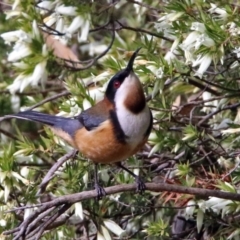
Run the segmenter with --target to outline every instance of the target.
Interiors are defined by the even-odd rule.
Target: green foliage
[[[125,67],[133,51],[139,47],[142,48],[134,64],[134,70],[142,82],[155,121],[147,146],[134,157],[129,158],[126,165],[131,169],[143,176],[148,181],[160,182],[165,181],[172,184],[234,193],[238,193],[240,176],[239,159],[240,132],[239,89],[240,28],[239,7],[235,1],[220,0],[215,2],[206,0],[156,1],[145,0],[137,2],[127,1],[74,1],[70,0],[33,2],[29,0],[13,1],[15,10],[2,4],[4,13],[0,13],[0,81],[0,116],[25,109],[39,103],[36,111],[70,117],[76,116],[83,110],[92,106],[103,97],[108,81],[116,72]],[[211,197],[202,199],[178,193],[157,193],[146,192],[142,195],[123,192],[104,198],[98,202],[93,199],[81,202],[83,221],[75,212],[74,206],[66,210],[67,220],[44,234],[41,239],[70,239],[83,237],[103,238],[150,239],[169,239],[173,237],[185,239],[196,239],[206,235],[210,239],[236,239],[239,234],[239,214],[240,208],[238,202]],[[23,218],[30,214],[30,210],[19,211],[14,214],[6,212],[16,207],[47,201],[51,198],[93,189],[94,166],[80,153],[73,160],[69,159],[57,170],[40,197],[38,193],[40,184],[51,167],[71,148],[48,129],[39,124],[13,120],[0,122],[0,239],[3,231],[19,225]],[[135,182],[130,175],[113,166],[100,166],[99,173],[101,183],[104,187]],[[114,29],[115,38],[108,52],[99,57],[108,47],[112,39]],[[46,40],[46,33],[52,35],[51,44]],[[181,222],[184,229],[174,228]],[[108,228],[106,222],[117,231]]]
[[[164,222],[162,219],[157,222],[153,222],[150,224],[149,225],[147,229],[147,232],[149,236],[161,237],[161,239],[168,239],[169,235],[168,230],[169,232],[169,224],[168,222]]]

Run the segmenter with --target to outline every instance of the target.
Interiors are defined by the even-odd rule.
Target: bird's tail
[[[42,123],[50,126],[56,129],[60,129],[72,136],[74,135],[76,130],[82,128],[82,124],[76,119],[69,118],[58,116],[51,115],[38,112],[34,111],[23,111],[25,112],[20,112],[16,114],[7,115],[10,117],[20,119],[33,121]]]
[[[63,122],[61,121],[67,118],[51,115],[42,113],[34,111],[23,111],[25,112],[20,112],[16,114],[15,114],[8,115],[18,119],[29,120],[38,122],[46,124],[52,126],[56,125],[59,122]]]

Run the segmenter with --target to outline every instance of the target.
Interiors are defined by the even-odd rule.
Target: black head
[[[138,53],[141,48],[138,48],[133,54],[130,59],[126,68],[120,71],[113,76],[109,82],[108,86],[107,87],[106,92],[105,94],[109,101],[114,102],[115,95],[118,89],[122,84],[126,78],[130,75],[131,72],[133,72],[133,64],[136,57]]]

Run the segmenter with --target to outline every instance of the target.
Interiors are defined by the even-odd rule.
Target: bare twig
[[[238,103],[224,107],[220,109],[215,110],[217,111],[212,112],[204,117],[200,122],[199,120],[198,126],[200,126],[205,122],[218,113],[223,111],[228,110],[235,109],[240,106],[240,103]]]
[[[43,223],[36,228],[29,236],[30,237],[36,234],[35,239],[36,240],[40,239],[40,238],[47,227],[52,223],[62,214],[68,209],[69,209],[71,205],[66,204],[64,205],[56,212]],[[17,238],[15,239],[17,240]]]
[[[54,178],[54,175],[57,169],[65,162],[69,159],[73,157],[77,154],[77,150],[73,150],[63,156],[59,159],[58,160],[50,169],[43,179],[39,187],[40,188],[37,194],[41,194],[46,188],[46,187],[51,179]]]
[[[223,180],[228,176],[230,175],[239,167],[240,163],[239,161],[229,172],[222,177],[222,181]]]
[[[10,138],[12,138],[12,139],[17,141],[18,140],[19,140],[16,136],[9,132],[1,128],[0,129],[0,133],[4,134],[5,135]]]
[[[158,33],[151,32],[145,29],[138,28],[134,28],[129,26],[127,26],[123,24],[119,21],[116,21],[119,25],[121,28],[119,29],[125,29],[130,30],[136,32],[140,33],[138,32],[140,32],[148,34],[158,38],[160,38],[170,42],[173,42],[173,40],[169,38],[165,37],[161,34],[156,34]]]
[[[42,105],[46,103],[54,100],[61,97],[70,95],[70,92],[68,91],[64,91],[60,93],[53,96],[47,97],[49,98],[46,98],[38,103],[34,105],[27,109],[30,110],[31,110]]]
[[[97,198],[97,193],[94,189],[90,191],[87,191],[79,193],[63,196],[54,199],[48,202],[42,203],[42,206],[33,213],[27,218],[16,228],[12,230],[6,231],[3,233],[6,235],[12,234],[14,232],[18,232],[14,239],[21,239],[22,237],[26,237],[25,234],[28,227],[31,222],[42,213],[49,210],[51,208],[57,208],[60,206],[64,206],[58,212],[63,213],[64,207],[65,206],[69,207],[73,204],[77,202],[89,199]],[[217,190],[213,190],[197,188],[188,187],[163,183],[159,184],[155,183],[146,183],[146,189],[150,191],[156,192],[160,192],[164,191],[189,194],[204,198],[210,197],[216,197],[224,199],[227,199],[235,201],[240,201],[240,194],[237,193],[225,192]],[[105,189],[107,195],[114,194],[122,192],[135,191],[136,188],[135,184],[124,184],[122,185],[118,185],[106,188]],[[48,221],[49,224],[52,223],[52,219]],[[55,214],[54,217],[60,216],[59,214]],[[38,218],[39,222],[43,219]],[[44,224],[42,227],[46,227]],[[28,233],[31,234],[31,231]]]
[[[68,59],[60,58],[64,61],[70,63],[74,66],[74,64],[86,64],[85,66],[81,67],[72,67],[68,65],[66,67],[74,71],[84,70],[89,68],[94,64],[101,58],[106,55],[111,48],[114,42],[115,38],[115,29],[113,24],[112,23],[113,27],[112,32],[112,37],[108,47],[100,54],[96,57],[92,59],[85,61],[83,61],[75,62]]]

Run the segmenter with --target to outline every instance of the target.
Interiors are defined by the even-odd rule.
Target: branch
[[[110,49],[111,49],[113,44],[115,40],[115,29],[114,27],[110,30],[112,30],[112,37],[110,42],[108,46],[104,51],[94,58],[89,60],[79,62],[75,62],[67,59],[61,58],[61,60],[66,61],[64,62],[70,63],[74,66],[74,64],[79,64],[79,63],[83,65],[83,64],[87,64],[86,65],[82,67],[72,67],[68,65],[66,66],[65,64],[65,66],[73,71],[75,71],[84,70],[89,68],[93,65],[101,58],[107,54]]]
[[[53,209],[53,211],[60,207],[61,210],[65,209],[65,206],[69,207],[73,204],[84,200],[93,199],[97,197],[97,193],[94,189],[90,191],[86,191],[79,193],[62,196],[54,199],[48,202],[44,202],[41,207],[40,207],[20,224],[19,226],[14,229],[6,231],[2,234],[7,235],[11,234],[15,232],[16,234],[14,239],[21,239],[21,237],[26,237],[26,230],[29,236],[32,232],[28,227],[34,220],[38,223],[42,222],[41,225],[45,229],[38,229],[42,232],[49,226],[46,223],[52,224],[53,222],[49,220],[44,221],[43,216],[45,217],[46,215],[41,213],[43,213],[50,210],[48,209]],[[165,191],[170,192],[183,193],[198,196],[196,197],[206,198],[211,196],[235,201],[240,201],[240,194],[228,192],[224,192],[219,190],[213,190],[197,188],[174,185],[163,183],[146,183],[146,189],[153,192],[161,192]],[[134,192],[136,189],[136,184],[124,184],[105,188],[106,194],[107,195],[130,191]],[[37,226],[31,225],[31,229],[35,230]],[[36,205],[32,206],[36,208]],[[63,213],[63,211],[60,212]]]
[[[135,28],[123,25],[120,21],[116,21],[119,25],[120,26],[119,30],[121,29],[125,29],[130,30],[136,32],[140,33],[138,32],[140,32],[148,34],[158,38],[160,38],[170,42],[173,42],[173,40],[169,38],[165,37],[161,34],[157,34],[153,32],[147,31],[149,30],[139,28]]]
[[[219,96],[220,94],[220,93],[213,89],[207,86],[200,83],[189,77],[188,76],[187,82],[188,80],[188,83],[199,88],[200,89],[210,93],[216,96]]]
[[[221,108],[222,109],[217,109],[217,110],[207,115],[200,121],[199,120],[198,126],[200,126],[209,119],[213,116],[222,111],[226,110],[230,110],[235,109],[240,106],[240,103],[237,103],[235,104]]]
[[[47,102],[49,102],[61,97],[70,95],[70,92],[68,91],[64,91],[60,93],[50,97],[46,98],[38,103],[34,105],[27,109],[27,110],[31,110],[42,105]]]
[[[39,194],[43,192],[46,188],[49,182],[53,177],[54,179],[54,174],[57,169],[65,162],[69,159],[72,158],[74,158],[77,152],[75,149],[71,151],[63,156],[59,159],[58,160],[50,169],[43,179],[39,187],[40,188],[37,194]]]

